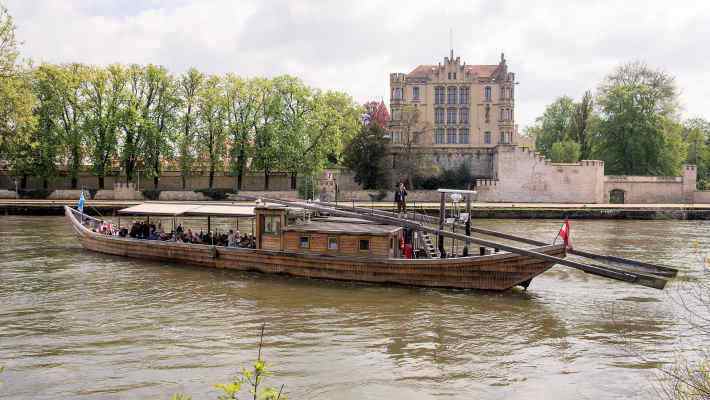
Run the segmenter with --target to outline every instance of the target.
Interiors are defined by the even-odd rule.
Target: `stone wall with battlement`
[[[604,181],[604,162],[595,160],[585,160],[572,164],[559,164],[553,163],[534,151],[516,146],[497,146],[494,153],[492,167],[494,179],[480,179],[476,181],[476,189],[478,193],[478,201],[485,202],[541,202],[564,203],[598,203],[603,202],[602,192]]]
[[[620,191],[623,195],[624,203],[633,204],[693,203],[695,200],[697,171],[695,165],[685,165],[683,169],[683,175],[675,177],[659,176],[605,176],[604,187],[604,202],[610,202],[610,196],[612,191]]]

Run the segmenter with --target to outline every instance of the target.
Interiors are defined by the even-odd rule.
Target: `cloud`
[[[469,64],[493,64],[505,51],[511,71],[518,73],[517,120],[523,127],[532,122],[554,98],[566,94],[578,99],[585,90],[594,88],[613,67],[626,61],[641,60],[676,75],[686,115],[710,116],[710,76],[707,72],[704,49],[710,47],[710,2],[689,2],[680,7],[668,7],[668,2],[558,1],[523,2],[454,0],[443,3],[424,1],[357,2],[333,1],[131,0],[121,1],[97,0],[8,0],[7,5],[16,20],[25,55],[37,61],[102,63],[161,63],[177,74],[193,66],[210,73],[234,72],[246,76],[292,74],[319,88],[344,90],[360,101],[383,97],[387,102],[389,72],[407,72],[419,64],[435,64],[449,53],[449,29],[453,29],[453,42],[456,54]]]

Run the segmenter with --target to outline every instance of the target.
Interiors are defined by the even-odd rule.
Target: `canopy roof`
[[[138,215],[175,216],[206,216],[229,217],[254,217],[254,206],[222,205],[210,205],[188,204],[164,203],[143,203],[138,205],[119,210],[119,214]]]

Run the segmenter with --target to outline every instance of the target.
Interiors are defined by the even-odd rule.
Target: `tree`
[[[362,185],[364,189],[376,189],[388,187],[388,181],[386,161],[387,146],[389,141],[383,128],[376,123],[362,124],[360,132],[349,142],[345,148],[344,154],[344,165],[354,172],[354,180],[358,183]]]
[[[89,152],[93,167],[93,172],[97,176],[99,189],[105,189],[105,178],[111,169],[111,164],[117,149],[117,140],[119,127],[121,123],[127,78],[125,69],[119,65],[112,65],[107,68],[95,67],[89,67],[86,71],[86,78],[82,80],[82,92],[84,99],[85,119],[83,127],[85,134],[86,140],[90,148]]]
[[[221,79],[217,76],[210,76],[205,81],[198,95],[197,104],[197,114],[200,119],[200,127],[197,132],[198,144],[198,152],[200,159],[207,163],[209,171],[209,179],[208,188],[212,190],[214,182],[214,175],[222,159],[225,141],[226,123],[226,113],[223,94],[223,89],[221,86]]]
[[[18,53],[14,21],[4,6],[0,3],[0,158],[5,158],[10,160],[22,161],[17,157],[13,156],[13,151],[32,145],[29,135],[36,125],[36,119],[33,111],[36,99],[33,95],[30,74],[17,65]]]
[[[282,168],[291,173],[291,189],[295,190],[299,170],[305,172],[309,169],[306,160],[317,161],[313,159],[318,153],[308,154],[310,145],[307,127],[307,122],[314,110],[313,92],[300,79],[289,76],[281,76],[273,79],[273,86],[279,103],[278,124],[279,135],[275,137],[280,149],[279,160]]]
[[[579,146],[579,155],[578,159],[589,159],[591,154],[591,128],[590,130],[591,120],[594,115],[594,103],[591,91],[586,91],[579,103],[574,103],[574,107],[570,129],[570,136]]]
[[[633,61],[619,66],[610,74],[605,78],[599,88],[599,97],[606,97],[620,87],[635,88],[644,88],[644,97],[653,101],[646,101],[646,107],[652,107],[648,110],[660,115],[673,118],[677,112],[679,107],[678,98],[678,90],[675,83],[675,78],[671,75],[660,70],[653,69],[643,62],[637,61]]]
[[[421,137],[424,132],[432,127],[427,123],[420,123],[421,113],[418,107],[411,105],[405,105],[399,111],[400,119],[392,121],[392,132],[399,135],[399,141],[401,151],[398,155],[396,165],[397,171],[400,178],[405,182],[408,187],[414,187],[413,179],[416,174],[417,168],[417,164],[415,155],[413,151],[415,145],[420,143]]]
[[[697,188],[701,190],[705,189],[710,173],[710,148],[707,143],[710,139],[710,122],[700,118],[693,118],[684,122],[683,130],[683,134],[687,148],[687,154],[686,163],[697,165]]]
[[[659,96],[659,90],[644,84],[622,84],[606,89],[600,94],[598,102],[601,112],[594,153],[605,162],[605,172],[609,174],[644,175],[675,175],[679,172],[681,164],[685,157],[685,149],[682,142],[680,125],[665,112],[668,99]]]
[[[87,67],[80,64],[68,64],[66,65],[43,65],[39,71],[45,81],[45,88],[58,114],[57,119],[58,133],[65,156],[62,161],[67,168],[71,181],[71,189],[78,189],[78,176],[84,159],[86,138],[85,131],[85,113],[82,86],[85,82],[87,74]]]
[[[550,155],[552,162],[559,163],[575,163],[579,161],[581,152],[581,145],[574,141],[568,139],[563,141],[554,143],[551,148]]]
[[[177,123],[176,111],[179,105],[175,80],[164,67],[149,65],[146,70],[146,80],[154,95],[154,102],[148,111],[145,129],[145,136],[142,142],[143,148],[141,152],[146,168],[146,176],[153,178],[154,188],[157,190],[164,160],[172,155],[172,144],[175,139],[175,127]]]
[[[246,170],[247,158],[249,157],[253,138],[252,131],[258,115],[257,92],[253,81],[245,80],[233,74],[228,74],[225,79],[225,97],[227,112],[227,123],[229,135],[229,158],[230,172],[236,177],[235,188],[238,191],[242,189],[243,177]]]
[[[535,148],[547,157],[551,158],[553,144],[563,141],[570,136],[575,117],[575,112],[576,108],[573,99],[567,96],[562,96],[554,102],[546,107],[544,114],[536,119],[536,124],[530,131],[535,134]]]
[[[374,122],[384,129],[386,128],[390,120],[390,114],[384,102],[385,101],[369,101],[364,104],[366,122],[370,123]]]
[[[266,79],[259,78],[254,80],[254,90],[256,91],[257,105],[257,115],[254,121],[252,128],[254,136],[254,151],[253,164],[255,168],[264,172],[264,190],[269,190],[269,174],[278,166],[280,151],[276,137],[278,125],[280,109],[280,103],[278,94],[274,89],[273,82]]]
[[[178,143],[178,162],[181,173],[182,189],[186,189],[186,179],[191,174],[196,157],[195,140],[198,121],[197,110],[198,95],[204,82],[204,75],[194,68],[190,68],[179,80],[178,85],[178,97],[180,101],[178,116],[180,128],[177,141]]]

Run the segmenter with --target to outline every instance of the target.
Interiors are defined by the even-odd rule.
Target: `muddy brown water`
[[[298,279],[110,257],[81,250],[62,217],[0,217],[0,364],[6,367],[0,378],[0,398],[7,399],[166,399],[179,391],[200,399],[218,396],[213,384],[223,382],[255,358],[259,325],[266,323],[263,353],[275,373],[267,382],[284,385],[291,399],[510,399],[649,398],[656,375],[653,366],[707,346],[707,340],[688,326],[674,296],[695,282],[710,282],[710,270],[704,264],[710,252],[710,221],[572,221],[573,239],[577,247],[678,266],[683,272],[664,292],[600,278],[558,266],[534,280],[527,292],[487,293],[345,283]],[[551,241],[560,225],[558,220],[476,220],[477,225]]]

